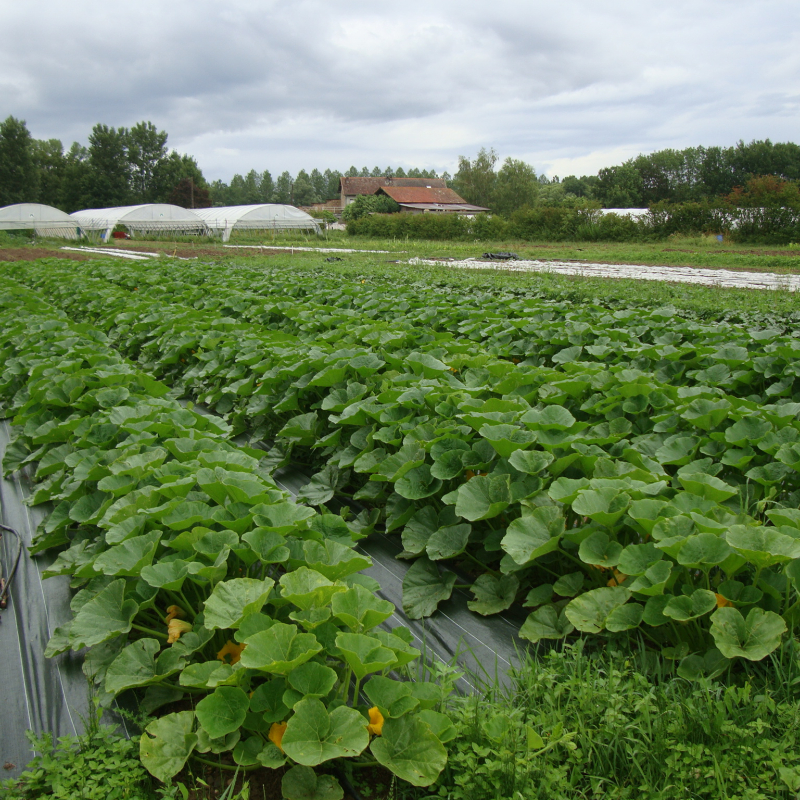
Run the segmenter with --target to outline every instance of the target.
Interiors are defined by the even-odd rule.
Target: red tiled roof
[[[344,195],[371,195],[375,193],[386,184],[386,177],[341,177],[341,189]]]
[[[425,203],[448,204],[464,204],[466,201],[450,188],[439,188],[385,186],[380,190],[388,195],[398,203]]]

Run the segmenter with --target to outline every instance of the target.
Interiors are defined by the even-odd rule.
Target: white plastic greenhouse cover
[[[34,230],[38,235],[77,239],[77,226],[75,221],[66,213],[56,208],[46,205],[34,203],[21,203],[0,208],[0,230]]]
[[[130,231],[145,232],[178,231],[187,232],[206,233],[206,224],[197,216],[195,211],[170,204],[143,204],[133,206],[99,209],[87,209],[74,212],[69,216],[85,231],[105,231],[105,239],[108,240],[114,227],[118,225],[125,225]]]
[[[222,233],[222,241],[228,241],[233,229],[268,230],[305,229],[319,233],[319,225],[315,219],[308,214],[293,206],[276,204],[263,204],[195,209],[195,213],[204,220],[211,233]]]

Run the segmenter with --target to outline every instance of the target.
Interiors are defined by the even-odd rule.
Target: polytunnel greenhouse
[[[233,230],[269,230],[273,231],[290,230],[307,230],[319,233],[320,229],[317,221],[308,214],[293,206],[276,204],[261,204],[195,209],[194,213],[204,221],[211,234],[221,235],[222,241],[227,242]]]
[[[77,239],[77,223],[66,213],[51,206],[35,203],[21,203],[0,208],[0,230],[33,230],[37,235]]]
[[[112,231],[118,226],[124,226],[129,232],[150,234],[167,233],[202,234],[207,232],[205,223],[198,216],[196,211],[169,204],[144,204],[131,206],[113,208],[80,210],[69,215],[83,232],[99,232],[106,241],[110,239]]]

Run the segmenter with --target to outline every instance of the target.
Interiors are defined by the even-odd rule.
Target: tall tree
[[[497,176],[494,169],[498,159],[497,153],[492,149],[481,148],[476,158],[472,162],[466,156],[458,155],[458,170],[453,179],[454,188],[466,201],[480,206],[492,208],[494,200]]]
[[[128,156],[128,131],[124,128],[116,129],[103,124],[96,124],[89,137],[88,163],[89,167],[88,182],[88,199],[91,206],[97,208],[124,206],[131,201],[131,168]]]
[[[271,203],[273,200],[275,189],[275,184],[273,179],[269,170],[265,170],[262,174],[259,186],[259,203]]]
[[[88,149],[75,141],[65,156],[64,176],[61,189],[61,208],[69,213],[89,207],[89,189],[90,173]]]
[[[128,132],[127,141],[127,153],[132,181],[132,199],[139,203],[148,203],[155,202],[159,191],[156,181],[156,174],[159,164],[167,158],[167,144],[168,134],[164,131],[158,131],[151,121],[142,121],[133,126]]]
[[[299,206],[307,206],[320,201],[316,193],[309,175],[305,170],[300,170],[295,179],[293,190],[293,204]]]
[[[193,192],[194,188],[205,189],[209,188],[196,161],[193,157],[173,150],[166,158],[160,160],[156,165],[153,176],[152,202],[169,202],[173,192],[179,185],[183,187],[188,186],[189,207],[201,208],[206,206],[197,204],[205,201],[205,196],[201,193],[195,200]]]
[[[281,204],[290,204],[292,201],[292,187],[293,182],[291,174],[285,170],[278,178],[275,185],[274,202]]]
[[[314,168],[310,174],[310,180],[317,198],[317,202],[323,202],[328,199],[328,182],[326,178],[318,169]]]
[[[26,202],[36,202],[38,193],[37,174],[33,153],[33,141],[25,122],[9,116],[0,125],[0,206]]]
[[[595,195],[602,203],[604,208],[637,208],[642,206],[642,178],[640,173],[629,161],[620,166],[601,169],[598,174],[598,183],[595,189]]]
[[[245,177],[244,182],[243,199],[243,203],[249,205],[255,205],[261,202],[260,188],[262,177],[260,173],[255,170],[251,170]]]
[[[325,196],[325,200],[330,200],[340,198],[341,194],[341,184],[340,180],[343,175],[337,170],[332,170],[326,169],[322,176],[326,179],[327,186]]]
[[[48,205],[61,208],[63,201],[63,186],[67,162],[61,141],[57,139],[39,140],[33,139],[32,155],[38,178],[38,202]]]
[[[493,205],[492,208],[501,214],[507,214],[524,207],[530,207],[535,206],[540,186],[537,174],[532,166],[522,161],[507,157],[497,175]]]

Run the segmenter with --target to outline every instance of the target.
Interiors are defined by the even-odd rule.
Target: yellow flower
[[[176,618],[169,621],[168,626],[168,643],[171,644],[177,641],[183,633],[186,633],[192,630],[192,625],[182,620]]]
[[[607,582],[607,586],[614,587],[622,584],[629,576],[621,572],[615,568],[613,571],[613,577]]]
[[[720,594],[719,593],[715,593],[717,607],[720,608],[728,606],[733,606],[732,602]]]
[[[185,618],[185,612],[180,606],[172,605],[167,608],[167,615],[164,622],[168,623],[176,618]]]
[[[367,727],[368,732],[377,736],[381,735],[384,722],[384,718],[376,706],[369,709],[369,715],[370,723]]]
[[[246,646],[244,643],[240,644],[236,644],[229,639],[217,654],[218,659],[226,663],[230,663],[232,665],[239,661],[242,652]],[[226,656],[231,656],[230,661],[226,662]]]
[[[281,722],[279,723],[273,723],[270,728],[268,735],[268,739],[272,742],[283,752],[282,744],[282,739],[287,727],[287,722]]]

